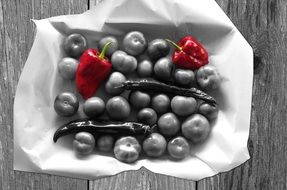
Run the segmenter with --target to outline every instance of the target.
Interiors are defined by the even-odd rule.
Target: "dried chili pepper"
[[[204,101],[211,104],[212,105],[216,105],[216,100],[212,97],[200,90],[196,88],[183,88],[176,86],[167,84],[153,80],[144,79],[142,80],[130,80],[126,81],[120,86],[117,87],[119,88],[123,88],[126,90],[138,90],[145,91],[160,92],[167,93],[175,95],[179,95],[183,96],[192,97],[203,100]]]
[[[180,40],[178,44],[168,39],[165,39],[176,48],[172,56],[172,61],[178,66],[182,68],[190,69],[194,70],[199,68],[204,65],[208,64],[208,53],[202,45],[196,40],[192,37],[190,36],[186,36]]]
[[[139,135],[150,134],[155,126],[151,126],[140,123],[134,122],[118,122],[100,121],[84,119],[80,120],[78,120],[72,121],[60,127],[54,134],[53,141],[56,142],[60,137],[71,134],[81,132],[99,133],[112,134],[136,135]]]
[[[109,61],[105,56],[105,51],[106,53],[108,46],[112,43],[107,43],[104,47],[101,53],[97,50],[95,49],[88,49],[84,52],[80,58],[80,62],[76,72],[76,85],[79,92],[83,97],[85,99],[87,99],[91,97],[97,90],[101,84],[106,78],[110,73],[112,68],[112,64]]]

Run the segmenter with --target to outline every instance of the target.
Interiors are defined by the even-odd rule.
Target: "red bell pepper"
[[[76,79],[75,77],[77,90],[82,96],[85,99],[92,97],[97,90],[101,84],[107,77],[110,73],[112,68],[112,65],[109,60],[105,57],[105,53],[110,43],[107,43],[104,47],[101,53],[98,50],[94,49],[88,49],[82,54],[80,58],[80,62],[76,72]]]
[[[172,56],[172,60],[174,64],[175,64],[179,67],[189,69],[195,70],[198,69],[204,65],[208,64],[208,53],[202,45],[192,37],[190,36],[186,36],[180,40],[178,44],[168,39],[165,39],[176,48]]]

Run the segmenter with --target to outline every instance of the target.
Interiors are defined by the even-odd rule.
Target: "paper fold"
[[[91,179],[101,176],[113,175],[126,170],[136,170],[144,166],[154,172],[188,179],[197,180],[231,169],[245,162],[249,158],[247,143],[249,133],[253,72],[253,56],[252,49],[243,37],[216,3],[212,0],[199,1],[195,0],[106,0],[83,14],[60,16],[36,21],[37,31],[34,43],[20,78],[17,88],[14,105],[14,170],[40,172],[59,175]],[[191,35],[198,39],[207,49],[210,56],[209,60],[211,64],[217,67],[223,79],[223,82],[218,92],[214,94],[218,102],[220,109],[218,118],[207,141],[201,145],[192,147],[190,158],[176,162],[167,158],[155,159],[142,158],[134,164],[127,164],[120,162],[113,157],[95,153],[84,159],[77,158],[73,152],[70,137],[65,137],[55,144],[52,140],[53,134],[57,127],[71,119],[59,119],[53,109],[54,98],[59,93],[65,91],[77,92],[73,83],[62,79],[57,72],[57,64],[63,55],[61,47],[61,42],[64,36],[74,32],[80,32],[88,39],[90,47],[96,47],[98,40],[105,35],[115,35],[120,41],[124,34],[133,30],[138,30],[144,33],[149,41],[156,38],[167,38],[176,40],[186,35]]]

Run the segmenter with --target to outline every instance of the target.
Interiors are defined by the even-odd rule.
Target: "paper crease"
[[[214,0],[136,0],[105,0],[104,2],[82,14],[61,16],[40,20],[33,20],[37,27],[37,33],[30,53],[20,78],[17,88],[14,105],[14,169],[23,171],[38,172],[89,179],[95,179],[100,176],[113,175],[128,170],[135,170],[144,167],[151,171],[162,174],[195,180],[199,180],[233,168],[246,161],[249,157],[247,146],[250,124],[251,102],[253,74],[253,53],[251,47],[217,4]],[[76,158],[72,148],[72,137],[62,137],[56,145],[52,141],[53,134],[58,126],[72,119],[69,118],[59,118],[53,110],[53,100],[58,93],[65,91],[76,92],[75,85],[71,82],[63,80],[57,73],[57,63],[64,56],[61,46],[63,37],[73,32],[80,32],[88,39],[90,47],[96,48],[98,40],[106,35],[113,35],[121,40],[125,34],[132,30],[139,30],[144,33],[149,41],[158,38],[168,38],[177,40],[186,35],[192,35],[204,44],[210,54],[209,62],[217,67],[223,80],[220,91],[212,94],[218,101],[220,109],[218,118],[207,141],[203,145],[192,146],[192,154],[186,159],[176,162],[165,157],[154,160],[146,158],[140,159],[134,164],[125,164],[112,157],[97,152],[84,159]],[[81,112],[72,118],[82,117]]]

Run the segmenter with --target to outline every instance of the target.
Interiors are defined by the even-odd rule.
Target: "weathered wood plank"
[[[286,65],[287,59],[286,53],[287,43],[287,27],[286,16],[287,2],[282,0],[254,0],[250,1],[246,0],[216,0],[246,38],[254,49],[255,57],[255,71],[253,90],[252,114],[250,136],[248,144],[249,150],[251,155],[251,159],[241,166],[229,172],[224,173],[211,178],[204,179],[198,183],[198,190],[211,190],[216,189],[220,190],[255,189],[261,190],[278,189],[287,189],[287,147],[286,140],[287,132],[286,127],[287,97],[286,93],[287,85],[287,69]]]
[[[1,48],[0,53],[0,58],[1,62],[0,69],[0,88],[1,92],[0,101],[1,114],[0,121],[0,178],[0,189],[10,190],[11,189],[65,189],[87,189],[87,180],[78,180],[48,175],[21,172],[17,171],[13,172],[13,104],[16,87],[20,74],[33,42],[33,37],[34,27],[30,20],[32,18],[39,19],[61,14],[78,13],[85,11],[87,8],[87,1],[75,0],[55,1],[51,0],[47,1],[36,0],[28,1],[20,1],[16,0],[10,1],[0,1],[0,30],[1,34],[0,39]]]
[[[285,54],[287,43],[286,35],[287,27],[286,16],[287,2],[282,0],[254,0],[250,1],[244,0],[216,0],[251,44],[253,46],[256,57],[255,62],[255,70],[253,94],[253,104],[250,139],[248,145],[252,159],[234,170],[198,182],[198,189],[287,189],[286,146],[286,116],[286,68],[285,63],[287,58]],[[33,25],[26,22],[31,18],[42,18],[55,15],[81,12],[87,8],[86,2],[77,0],[69,1],[46,1],[34,0],[30,2],[20,1],[0,1],[0,43],[1,47],[0,54],[1,65],[0,70],[0,106],[1,110],[0,121],[0,186],[4,189],[86,189],[86,180],[77,180],[47,175],[18,172],[13,172],[12,163],[13,158],[12,123],[12,113],[13,99],[17,82],[33,41]],[[103,178],[89,183],[90,189],[195,189],[195,182],[154,174],[146,170],[125,172],[109,178]],[[99,0],[90,0],[91,6]]]
[[[110,177],[101,178],[94,181],[90,181],[89,189],[100,190],[196,190],[195,182],[182,179],[163,175],[156,174],[144,168],[139,169],[141,170],[135,171],[131,171],[123,172],[117,175]]]

